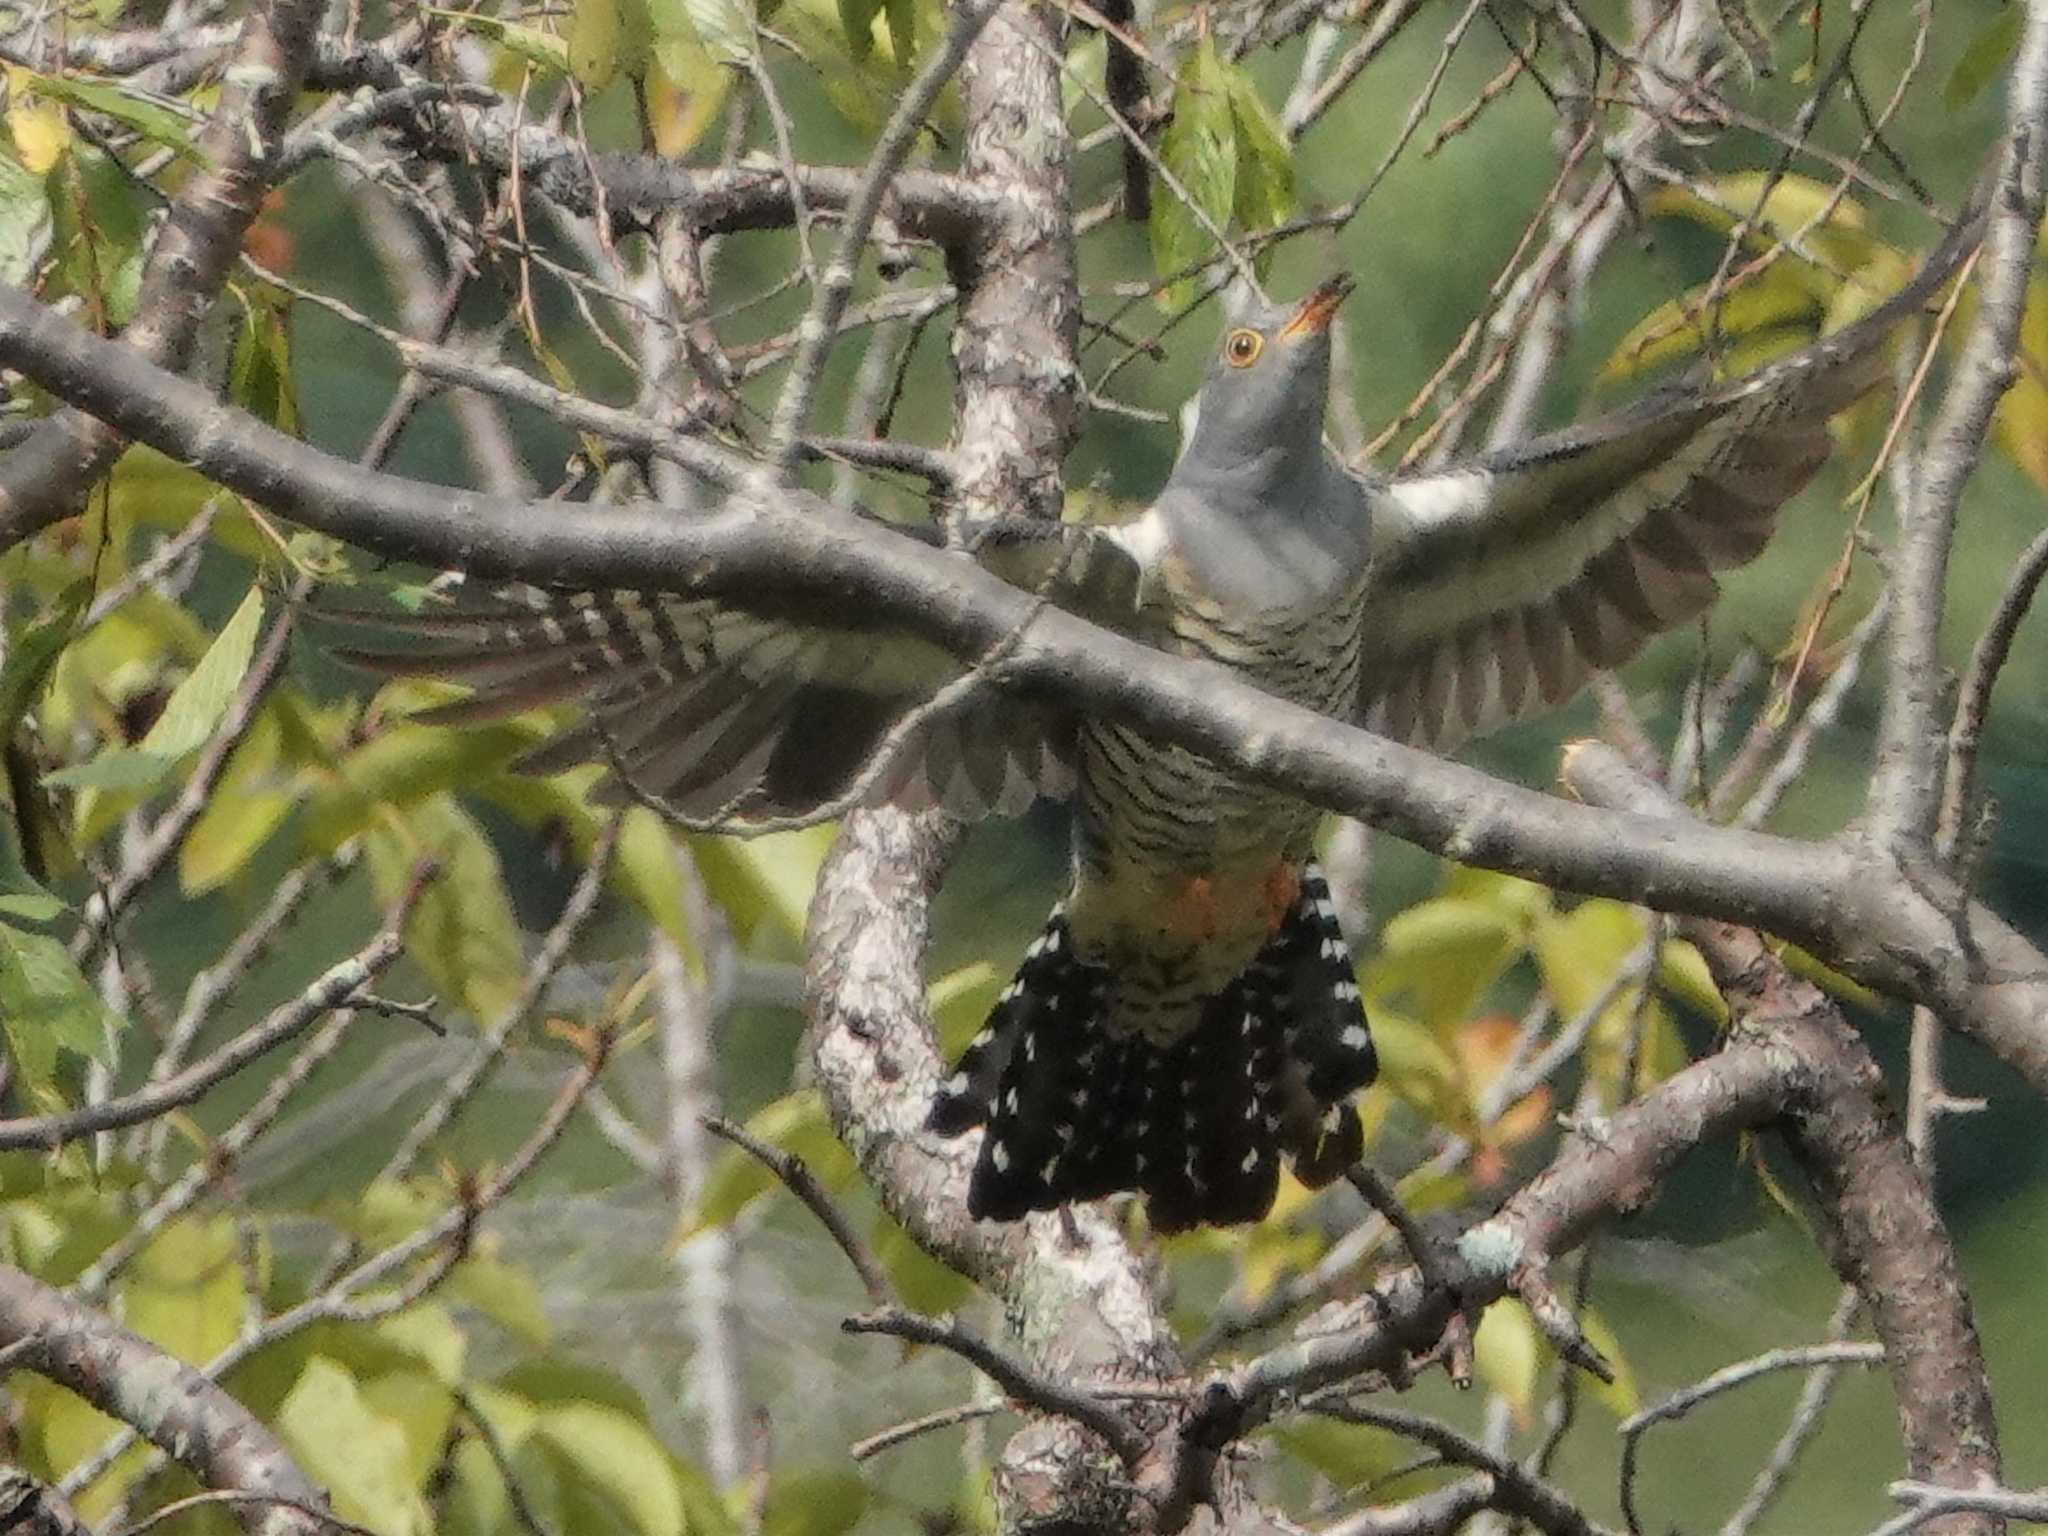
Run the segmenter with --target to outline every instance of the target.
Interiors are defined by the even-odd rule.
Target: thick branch
[[[362,470],[293,441],[46,311],[18,291],[0,287],[0,362],[216,480],[319,530],[400,558],[552,583],[653,588],[740,600],[754,610],[862,628],[913,630],[966,657],[1009,643],[1005,678],[1048,688],[1214,760],[1457,859],[1570,889],[1741,922],[1796,939],[1869,984],[1929,1002],[2048,1094],[2048,963],[2025,938],[1938,874],[1909,874],[1862,850],[1583,808],[1493,779],[1269,697],[1220,666],[1165,655],[1050,608],[970,564],[794,491],[769,499],[737,493],[712,514],[687,520],[643,503],[586,513],[437,487]],[[1022,466],[1042,462],[1033,444],[1050,429],[992,408],[980,418],[1001,436],[959,483],[1002,491]],[[996,375],[1010,400],[1058,388],[1043,368],[1031,376]],[[991,502],[1012,507],[1058,481],[1036,477]],[[986,336],[955,344],[963,368],[992,344]]]
[[[0,1265],[0,1345],[8,1346],[11,1364],[50,1378],[108,1414],[133,1426],[209,1487],[278,1496],[296,1505],[325,1508],[325,1494],[302,1473],[282,1444],[222,1388],[93,1309],[81,1305],[12,1266]],[[255,1504],[239,1511],[255,1536],[319,1536],[322,1524],[290,1506]]]

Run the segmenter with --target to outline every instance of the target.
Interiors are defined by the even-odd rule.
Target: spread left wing
[[[1606,418],[1440,470],[1396,478],[1373,488],[1375,556],[1359,707],[1360,722],[1385,735],[1441,750],[1506,721],[1563,703],[1593,675],[1630,659],[1649,638],[1699,614],[1718,593],[1715,573],[1747,563],[1765,548],[1780,508],[1810,480],[1829,454],[1828,419],[1885,378],[1885,338],[1941,288],[1970,250],[1974,221],[1965,221],[1902,290],[1861,320],[1748,377],[1719,386],[1666,389]]]
[[[565,592],[511,586],[475,608],[412,617],[354,612],[327,616],[414,644],[340,649],[341,658],[387,675],[429,676],[472,685],[472,695],[419,717],[451,725],[494,719],[559,701],[581,704],[582,719],[520,761],[521,769],[545,773],[592,761],[612,769],[599,798],[643,800],[682,820],[735,826],[804,816],[866,787],[865,798],[915,809],[939,806],[963,818],[1021,812],[1037,795],[1064,795],[1072,786],[1073,716],[1060,702],[997,686],[966,688],[940,708],[916,711],[969,669],[945,649],[899,629],[819,624],[777,609],[635,591]],[[998,575],[1100,622],[1135,629],[1142,611],[1143,570],[1114,530],[1030,522],[986,527],[968,552]]]

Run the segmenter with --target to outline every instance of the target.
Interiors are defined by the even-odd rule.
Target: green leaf
[[[203,1365],[235,1341],[244,1325],[247,1294],[237,1253],[238,1239],[233,1222],[226,1218],[186,1219],[170,1223],[154,1237],[120,1285],[123,1323],[182,1361]]]
[[[1657,975],[1659,987],[1724,1028],[1729,1021],[1730,1011],[1716,985],[1700,952],[1689,941],[1667,940],[1660,949]]]
[[[1226,69],[1227,87],[1237,147],[1237,172],[1233,208],[1238,224],[1245,230],[1269,230],[1291,217],[1297,209],[1294,152],[1281,124],[1260,95],[1248,71],[1232,65]]]
[[[976,961],[930,983],[928,990],[928,1007],[934,1019],[943,1056],[948,1060],[955,1060],[986,1021],[1005,978],[987,961]]]
[[[428,1298],[374,1323],[376,1336],[422,1363],[438,1381],[454,1386],[462,1381],[468,1341],[446,1306]]]
[[[1494,1391],[1508,1402],[1518,1423],[1526,1425],[1531,1419],[1547,1348],[1524,1304],[1513,1298],[1501,1298],[1486,1308],[1473,1335],[1474,1362],[1478,1375]]]
[[[1551,917],[1537,926],[1534,949],[1546,990],[1561,1019],[1574,1019],[1610,985],[1626,960],[1644,940],[1643,920],[1625,904],[1594,898],[1581,903],[1569,913]],[[1605,1007],[1602,1020],[1625,1019],[1631,1014],[1641,987],[1634,985],[1623,988]]]
[[[286,305],[266,286],[253,293],[237,285],[230,291],[243,302],[243,323],[238,329],[229,372],[229,396],[251,414],[288,435],[297,436],[299,425]]]
[[[86,302],[89,312],[113,325],[125,325],[133,316],[139,292],[148,209],[125,169],[103,153],[78,145],[63,155],[50,170],[47,180],[49,205],[53,215],[53,247],[60,254],[50,292],[74,294]]]
[[[1331,1419],[1305,1416],[1284,1421],[1271,1431],[1272,1438],[1295,1457],[1341,1487],[1377,1482],[1415,1459],[1407,1443],[1391,1431],[1372,1425],[1354,1425]],[[1384,1497],[1396,1497],[1391,1486],[1380,1491]]]
[[[492,1018],[511,1004],[526,962],[497,856],[475,821],[446,794],[434,796],[370,827],[364,843],[378,901],[387,905],[397,900],[423,856],[436,859],[440,871],[421,896],[404,928],[406,951],[444,997],[456,998],[479,1020]]]
[[[1211,255],[1215,240],[1190,207],[1192,203],[1218,229],[1226,224],[1234,207],[1238,169],[1238,148],[1229,77],[1211,38],[1205,34],[1188,58],[1176,84],[1174,116],[1159,140],[1160,161],[1186,192],[1186,201],[1163,186],[1153,200],[1149,227],[1156,273],[1163,280],[1185,272]],[[1193,289],[1192,277],[1169,283],[1159,296],[1161,307],[1174,310],[1189,302]]]
[[[744,839],[698,836],[690,838],[690,847],[708,891],[726,915],[742,944],[751,944],[766,932],[793,944],[801,939],[817,875],[835,834],[833,826],[826,825]]]
[[[1707,179],[1704,193],[1685,187],[1661,187],[1647,202],[1653,215],[1683,217],[1725,235],[1745,221],[1744,246],[1760,253],[1795,237],[1821,261],[1819,268],[1790,253],[1778,265],[1788,265],[1816,298],[1824,298],[1838,280],[1835,273],[1852,271],[1868,259],[1873,247],[1864,208],[1852,198],[1836,196],[1833,185],[1791,173],[1773,178],[1762,171],[1745,171]]]
[[[856,60],[866,59],[873,50],[874,24],[882,12],[882,0],[838,0],[839,13],[848,48]]]
[[[683,1497],[670,1458],[645,1425],[613,1409],[593,1404],[568,1404],[543,1408],[530,1438],[557,1452],[559,1467],[572,1470],[576,1480],[642,1536],[681,1536],[685,1528]],[[584,1529],[578,1523],[564,1529]]]
[[[1978,31],[1955,64],[1943,89],[1943,104],[1948,111],[1955,112],[1967,107],[1994,82],[2003,77],[2018,48],[2024,16],[2024,6],[2008,2]]]
[[[546,31],[479,12],[427,7],[422,12],[453,27],[479,30],[494,37],[509,50],[526,61],[558,74],[569,73],[568,47],[562,39]]]
[[[844,1187],[857,1176],[851,1159],[832,1131],[821,1094],[812,1087],[789,1093],[758,1110],[746,1123],[746,1129],[759,1140],[801,1159],[827,1190]],[[780,1185],[772,1171],[743,1149],[733,1145],[722,1150],[694,1209],[686,1216],[672,1242],[677,1247],[704,1230],[727,1226],[751,1203]]]
[[[1526,940],[1523,917],[1491,901],[1455,896],[1425,899],[1386,922],[1374,957],[1365,970],[1365,989],[1370,1000],[1398,1001],[1441,1035],[1468,1019],[1488,990],[1520,953]]]
[[[309,796],[302,840],[308,852],[328,855],[379,817],[452,790],[489,787],[488,780],[537,743],[547,731],[541,716],[523,716],[469,729],[399,720],[346,753]]]
[[[301,797],[297,768],[285,758],[285,733],[276,708],[263,710],[225,767],[216,790],[179,848],[180,888],[189,897],[218,889],[242,871],[289,817]]]
[[[414,1486],[423,1485],[439,1464],[456,1411],[455,1399],[444,1383],[421,1371],[403,1370],[383,1373],[362,1383],[361,1390],[364,1406],[383,1422],[399,1429],[409,1456],[409,1475]]]
[[[124,86],[78,78],[53,76],[30,70],[22,70],[35,94],[112,118],[156,143],[188,155],[194,153],[188,120],[157,102],[133,94]]]
[[[91,582],[83,577],[70,585],[42,617],[18,634],[9,647],[4,666],[0,666],[0,740],[11,740],[46,686],[58,657],[73,637],[77,620],[91,598]]]
[[[854,1527],[866,1511],[869,1495],[865,1481],[853,1471],[834,1468],[779,1473],[769,1485],[761,1536],[838,1536]]]
[[[428,1536],[434,1523],[418,1491],[404,1428],[376,1413],[349,1372],[326,1357],[314,1356],[277,1412],[276,1426],[303,1469],[332,1496],[338,1514],[386,1536]]]
[[[1436,1033],[1412,1017],[1381,1007],[1371,1010],[1373,1036],[1380,1063],[1380,1082],[1423,1114],[1431,1122],[1457,1131],[1477,1133],[1469,1092],[1458,1060],[1439,1040]]]
[[[450,1277],[449,1293],[471,1305],[509,1333],[536,1348],[544,1348],[552,1341],[552,1331],[536,1281],[524,1267],[486,1253],[467,1256]]]
[[[47,774],[43,782],[78,789],[148,791],[165,781],[185,755],[202,745],[216,732],[249,668],[263,611],[261,589],[254,586],[192,672],[173,690],[160,716],[139,745],[112,749],[88,762]]]
[[[122,1021],[108,1011],[72,960],[64,944],[51,937],[0,922],[0,1019],[26,1075],[33,1081],[47,1082],[54,1069],[54,1050],[62,1048],[107,1064],[113,1063],[110,1030],[118,1030]]]
[[[637,80],[645,71],[654,37],[646,0],[575,0],[567,38],[567,53],[570,71],[587,91],[601,91],[621,76]]]
[[[889,1279],[899,1304],[926,1315],[942,1315],[966,1304],[973,1292],[973,1283],[929,1255],[887,1212],[879,1213],[869,1235],[870,1246]]]
[[[1719,347],[1762,333],[1795,326],[1810,334],[1820,323],[1826,311],[1793,257],[1777,262],[1755,278],[1721,294],[1711,308],[1702,308],[1708,291],[1704,285],[1688,292],[1684,298],[1660,305],[1629,330],[1601,367],[1599,378],[1604,383],[1636,377],[1663,364],[1691,357],[1714,341]]]
[[[34,272],[35,259],[52,216],[42,177],[28,170],[15,157],[0,148],[0,280],[19,287],[28,283]]]

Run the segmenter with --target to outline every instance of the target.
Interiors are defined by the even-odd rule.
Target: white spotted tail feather
[[[1005,1220],[1128,1189],[1145,1195],[1149,1222],[1160,1231],[1259,1220],[1273,1206],[1283,1155],[1303,1182],[1316,1187],[1337,1178],[1363,1154],[1361,1127],[1348,1098],[1374,1078],[1376,1061],[1350,955],[1321,875],[1311,866],[1303,877],[1300,898],[1246,972],[1205,1004],[1194,1027],[1169,1044],[1109,1032],[1102,1019],[1109,974],[1078,955],[1064,910],[1057,907],[934,1104],[929,1124],[942,1135],[987,1126],[967,1201],[977,1219]]]

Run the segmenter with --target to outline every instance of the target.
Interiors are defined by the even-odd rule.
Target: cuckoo
[[[612,770],[604,792],[658,805],[686,822],[759,823],[861,796],[970,818],[1019,811],[1040,795],[1073,797],[1071,885],[930,1108],[933,1134],[982,1133],[967,1199],[974,1216],[998,1220],[1126,1190],[1141,1192],[1156,1229],[1257,1220],[1271,1208],[1284,1161],[1310,1186],[1336,1179],[1363,1151],[1353,1096],[1375,1076],[1375,1054],[1352,959],[1313,850],[1316,807],[1047,692],[960,682],[964,663],[916,636],[819,628],[786,611],[651,592],[516,590],[489,609],[386,622],[425,637],[413,650],[356,659],[475,685],[438,718],[469,721],[573,699],[583,716],[524,763],[544,773],[594,759]],[[1829,418],[1886,376],[1886,336],[1941,289],[1967,244],[1959,231],[1899,291],[1860,320],[1743,379],[1671,385],[1607,417],[1481,456],[1383,478],[1350,473],[1323,445],[1333,320],[1350,284],[1334,278],[1287,307],[1248,297],[1229,305],[1183,453],[1157,497],[1136,520],[1104,527],[1001,521],[969,531],[962,557],[1157,647],[1220,664],[1271,693],[1434,751],[1563,700],[1656,634],[1697,616],[1717,594],[1716,574],[1760,553],[1779,510],[1829,454]]]

